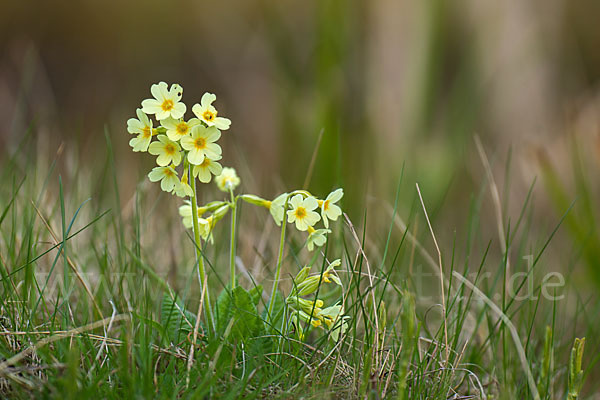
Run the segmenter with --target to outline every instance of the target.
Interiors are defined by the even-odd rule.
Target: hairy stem
[[[204,289],[207,284],[203,255],[200,247],[202,243],[200,238],[200,234],[198,222],[197,201],[197,197],[196,180],[192,173],[192,167],[190,164],[189,169],[189,178],[191,181],[191,186],[193,190],[193,195],[191,198],[192,216],[196,255],[198,266],[198,271],[200,279],[201,291],[205,291],[204,305],[204,311],[206,318],[209,332],[214,332],[214,325],[212,313],[210,297],[208,287],[204,290]]]
[[[230,247],[230,277],[231,287],[232,291],[236,286],[235,267],[235,261],[236,247],[235,249],[236,239],[235,233],[236,227],[236,214],[237,206],[236,208],[237,199],[234,195],[232,190],[230,188],[232,214],[231,218]]]
[[[280,277],[283,256],[285,243],[285,237],[287,218],[286,213],[288,206],[288,201],[286,198],[286,202],[284,208],[284,213],[282,223],[280,240],[278,257],[275,276],[268,308],[268,317],[269,323],[272,323],[272,311],[274,306],[277,289]]]

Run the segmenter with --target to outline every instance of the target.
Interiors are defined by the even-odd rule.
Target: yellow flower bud
[[[271,202],[261,198],[258,196],[250,194],[245,194],[240,196],[242,200],[243,200],[251,204],[267,208],[270,208],[270,204]]]

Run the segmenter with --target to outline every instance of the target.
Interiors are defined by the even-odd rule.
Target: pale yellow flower
[[[165,135],[157,135],[158,141],[153,142],[149,145],[148,152],[153,155],[157,155],[156,163],[160,166],[166,166],[172,163],[176,166],[180,164],[182,157],[179,144],[171,140]]]
[[[137,137],[131,139],[129,144],[133,149],[134,152],[147,152],[152,136],[156,134],[156,131],[153,127],[152,121],[148,117],[141,109],[137,109],[136,112],[138,119],[132,118],[127,121],[127,131],[132,134],[137,134]]]
[[[319,214],[313,211],[318,207],[317,199],[311,196],[304,199],[302,195],[298,194],[291,198],[289,202],[291,205],[292,209],[287,211],[288,223],[291,223],[295,222],[297,230],[306,231],[310,225],[311,227],[318,222],[320,218]]]
[[[145,132],[151,132],[152,128],[152,121],[148,117],[139,107],[136,111],[137,118],[132,118],[128,119],[127,124],[127,131],[131,134],[141,134]]]
[[[325,227],[328,228],[329,226],[328,220],[335,221],[340,216],[342,212],[339,206],[335,205],[343,196],[343,189],[339,188],[329,194],[325,200],[320,200],[319,205],[321,208],[321,213]]]
[[[188,121],[180,120],[169,117],[161,121],[161,125],[166,129],[166,133],[170,140],[174,141],[178,141],[184,136],[190,134],[193,127],[201,123],[199,119],[193,118]]]
[[[186,110],[186,105],[180,101],[182,96],[183,88],[177,84],[173,84],[169,90],[166,82],[160,82],[157,84],[153,84],[151,87],[151,92],[154,97],[153,99],[147,99],[142,101],[142,110],[147,114],[154,114],[157,120],[162,120],[171,117],[177,119],[182,118]]]
[[[281,226],[284,216],[284,209],[286,201],[288,197],[288,193],[283,193],[270,202],[269,211],[273,218],[277,226]]]
[[[193,196],[193,190],[191,186],[189,185],[188,180],[188,174],[187,170],[185,170],[181,179],[178,185],[175,186],[174,190],[174,194],[180,197],[189,197]]]
[[[212,104],[216,99],[216,95],[209,93],[204,93],[204,95],[202,96],[200,104],[195,104],[192,108],[192,112],[201,120],[208,126],[214,126],[221,130],[225,130],[229,129],[231,122],[229,119],[217,116],[217,111]]]
[[[348,326],[347,320],[349,317],[344,315],[344,310],[342,305],[336,303],[336,305],[322,309],[319,314],[325,324],[330,331],[330,336],[333,341],[337,342],[340,336],[347,330]]]
[[[213,159],[205,157],[201,164],[194,166],[192,172],[194,177],[198,177],[199,180],[204,183],[209,183],[211,180],[213,175],[217,176],[221,174],[222,170],[222,165],[216,161],[221,159],[220,154],[217,158]]]
[[[198,221],[198,226],[200,235],[205,242],[210,237],[212,243],[212,238],[211,233],[214,226],[216,222],[213,216],[209,216],[208,218],[199,218]]]
[[[224,204],[224,205],[216,209],[212,215],[205,219],[203,218],[199,218],[199,226],[200,234],[204,240],[209,240],[212,242],[213,238],[211,234],[213,229],[217,222],[221,220],[228,212],[230,209],[230,204]]]
[[[197,215],[200,219],[206,212],[214,211],[215,218],[219,220],[225,215],[229,209],[229,205],[222,201],[213,201],[203,206],[197,207]],[[192,215],[192,211],[191,202],[188,200],[186,200],[184,205],[179,207],[179,213],[182,218],[183,223],[186,228],[191,228],[193,224]]]
[[[168,192],[172,192],[176,185],[180,183],[178,178],[177,173],[171,166],[162,166],[153,168],[151,172],[148,175],[150,181],[154,182],[161,181],[161,190]]]
[[[308,229],[309,235],[306,242],[306,245],[309,251],[313,251],[315,245],[319,247],[323,246],[326,242],[326,235],[332,231],[328,229],[315,229],[309,225]]]
[[[331,263],[323,274],[323,282],[330,283],[332,279],[336,285],[337,284],[338,286],[342,286],[342,283],[340,279],[337,275],[335,270],[335,266],[336,267],[341,265],[341,259],[337,259],[332,262]]]
[[[188,229],[192,228],[193,224],[192,215],[192,208],[189,201],[186,201],[186,204],[179,207],[179,213],[182,218],[183,225]],[[198,217],[202,216],[201,210],[202,209],[198,208]]]
[[[203,240],[207,240],[213,227],[216,222],[212,215],[207,218],[203,218],[201,211],[205,211],[198,207],[198,224],[199,232]],[[182,217],[182,221],[185,228],[189,229],[193,229],[192,210],[191,206],[189,203],[185,205],[179,207],[179,213]]]
[[[240,179],[237,174],[234,168],[230,168],[226,167],[227,168],[223,168],[221,174],[215,178],[218,187],[221,191],[228,192],[235,189],[240,183]]]
[[[181,138],[181,145],[184,149],[189,151],[188,156],[188,160],[191,164],[200,165],[204,161],[205,157],[215,160],[220,158],[222,151],[221,147],[215,143],[220,137],[220,131],[214,127],[207,128],[202,125],[197,125],[192,128],[191,135],[186,135]]]

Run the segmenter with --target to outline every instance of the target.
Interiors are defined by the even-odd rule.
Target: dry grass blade
[[[426,219],[427,223],[435,245],[438,256],[439,269],[440,285],[442,301],[442,306],[444,329],[445,348],[446,356],[446,362],[448,362],[449,358],[448,336],[447,323],[446,308],[445,289],[444,287],[445,283],[443,271],[442,258],[440,249],[429,218],[422,196],[418,183],[416,183],[416,187],[419,197]]]
[[[490,308],[506,325],[509,329],[514,343],[523,369],[527,376],[528,384],[531,392],[535,400],[540,400],[540,396],[526,357],[525,351],[521,342],[517,331],[514,325],[506,314],[487,296],[478,288],[466,278],[456,271],[453,271],[453,276],[458,279],[463,283],[485,302]]]
[[[478,136],[475,136],[474,139],[483,165],[486,172],[487,178],[490,183],[490,189],[494,205],[498,229],[499,240],[503,251],[506,255],[506,272],[505,276],[507,280],[510,273],[510,259],[507,246],[505,232],[503,224],[502,209],[499,191],[487,156]],[[505,281],[505,287],[508,291],[508,285]]]
[[[105,326],[112,321],[116,322],[124,320],[129,320],[130,316],[127,314],[120,314],[114,317],[107,318],[76,328],[66,331],[58,333],[43,339],[36,343],[32,346],[18,353],[12,357],[0,363],[0,375],[4,375],[9,367],[17,363],[40,348],[48,344],[67,337],[72,337],[97,328]]]
[[[343,213],[345,219],[351,231],[353,237],[357,244],[359,254],[361,254],[365,261],[367,267],[367,271],[369,282],[369,290],[371,294],[372,298],[373,308],[373,315],[375,326],[376,331],[379,331],[379,325],[377,307],[377,302],[375,296],[374,290],[373,276],[370,269],[370,265],[366,255],[362,247],[361,242],[351,221],[346,213]],[[378,348],[378,342],[377,335],[375,335],[375,341],[373,345],[376,348]]]
[[[320,146],[322,138],[324,133],[324,129],[322,128],[319,134],[311,159],[307,173],[304,183],[302,187],[306,190],[307,190],[311,180],[314,167]]]
[[[84,280],[71,258],[67,254],[67,262],[69,266],[73,271],[76,276],[84,288],[96,310],[99,316],[104,319],[104,316],[91,291],[89,287]],[[57,246],[60,242],[57,236],[48,222],[37,207],[32,200],[32,204],[38,215],[51,235],[54,241],[54,245]]]

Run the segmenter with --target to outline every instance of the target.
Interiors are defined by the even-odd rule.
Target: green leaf
[[[165,327],[158,322],[153,320],[152,318],[148,318],[138,313],[134,312],[133,311],[132,315],[145,325],[158,332],[164,345],[168,346],[168,339],[169,335]]]
[[[229,285],[222,290],[217,299],[215,306],[216,330],[219,335],[223,334],[232,316],[232,296]]]
[[[249,293],[252,299],[253,304],[257,307],[259,303],[262,296],[263,288],[261,284],[250,289]]]
[[[267,313],[268,311],[265,309],[262,314],[263,318],[267,325],[266,327],[268,331],[275,332],[281,331],[281,324],[284,312],[285,304],[285,300],[281,293],[277,292],[275,296],[272,313],[272,319],[273,320],[269,321]]]
[[[238,340],[245,341],[250,338],[260,336],[264,334],[264,328],[262,320],[258,314],[257,310],[252,297],[244,288],[238,286],[232,291],[233,305],[233,318],[235,319],[231,334]]]
[[[191,332],[192,332],[196,322],[196,315],[186,309],[181,301],[173,299],[169,294],[164,294],[161,310],[161,322],[167,333],[170,341],[177,344]]]

